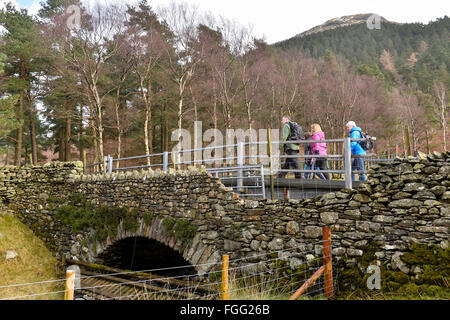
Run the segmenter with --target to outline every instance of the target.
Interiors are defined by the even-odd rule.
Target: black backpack
[[[293,141],[302,140],[303,138],[303,131],[301,126],[295,122],[291,122],[290,120],[289,124],[290,128],[290,134],[287,140],[289,141]]]
[[[363,141],[359,141],[360,146],[366,151],[373,149],[374,145],[374,140],[373,142],[372,137],[365,132],[360,131],[361,137],[363,139],[367,139]]]

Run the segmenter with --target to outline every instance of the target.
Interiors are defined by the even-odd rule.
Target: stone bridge
[[[123,172],[105,175],[82,175],[82,163],[53,163],[45,165],[19,168],[10,166],[0,168],[0,209],[16,215],[40,237],[57,256],[92,262],[111,245],[122,239],[139,236],[155,240],[180,253],[201,274],[210,270],[209,263],[219,262],[223,254],[229,254],[231,259],[251,257],[264,263],[264,254],[291,248],[295,250],[315,250],[320,257],[321,227],[331,226],[334,257],[345,261],[346,266],[353,266],[375,240],[377,246],[376,256],[387,268],[398,269],[395,258],[407,251],[414,242],[438,245],[442,248],[449,248],[448,229],[450,223],[449,198],[450,172],[449,153],[430,155],[424,158],[397,159],[392,163],[372,166],[369,181],[355,190],[344,189],[311,199],[293,200],[244,200],[203,169],[191,168],[184,171],[157,171]],[[283,257],[294,268],[301,262],[293,258]]]

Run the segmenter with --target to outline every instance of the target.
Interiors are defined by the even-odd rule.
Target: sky
[[[254,35],[259,38],[264,38],[269,44],[290,38],[323,23],[332,18],[361,13],[372,13],[377,14],[391,21],[403,23],[411,23],[418,22],[427,23],[445,15],[450,16],[450,1],[446,0],[342,0],[310,0],[306,1],[300,0],[184,0],[190,4],[196,5],[200,11],[209,12],[234,20],[243,26],[252,28]],[[10,0],[23,7],[29,9],[29,13],[36,14],[40,7],[39,3],[45,0]],[[105,3],[114,2],[136,4],[139,0],[90,0]],[[147,0],[152,7],[168,4],[172,0]],[[3,2],[8,0],[0,0],[0,8]]]

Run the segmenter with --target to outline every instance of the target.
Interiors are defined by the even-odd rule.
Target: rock
[[[392,198],[392,199],[397,200],[410,198],[411,197],[411,193],[403,192],[399,192],[395,194]]]
[[[445,201],[446,199],[447,201],[450,200],[450,191],[445,191],[441,198],[441,199]]]
[[[336,212],[321,212],[320,215],[322,222],[324,222],[326,224],[335,224],[339,218],[339,214]]]
[[[315,256],[311,254],[307,254],[306,257],[305,256],[308,266],[311,266],[315,264],[316,260]]]
[[[260,241],[256,240],[252,240],[250,244],[250,248],[255,251],[258,251],[260,247]]]
[[[283,240],[279,238],[275,238],[268,244],[268,248],[272,251],[282,250],[284,246]]]
[[[299,231],[299,226],[297,222],[293,221],[289,221],[286,225],[286,233],[290,235],[296,235]]]
[[[390,216],[380,215],[378,215],[373,217],[373,222],[390,223],[392,223],[394,221],[394,217]]]
[[[420,183],[407,183],[403,189],[404,192],[415,192],[425,190],[426,186],[424,184]]]
[[[413,199],[426,200],[428,199],[435,200],[436,198],[435,194],[429,191],[423,190],[425,191],[419,191],[415,196],[414,194]]]
[[[242,233],[242,235],[243,239],[244,239],[248,242],[250,242],[253,238],[253,237],[252,233],[248,230],[244,230]]]
[[[435,186],[429,190],[434,193],[437,196],[439,196],[445,193],[447,188],[444,186]],[[450,196],[450,192],[447,191],[449,194]]]
[[[419,274],[423,272],[423,270],[420,266],[416,266],[412,269],[412,273],[417,274]]]
[[[387,207],[394,208],[406,208],[417,207],[423,204],[422,203],[422,202],[417,200],[411,199],[402,199],[400,200],[393,201],[387,205],[389,206]]]
[[[205,239],[214,240],[217,238],[218,238],[219,235],[217,231],[209,231],[205,233],[204,236]]]
[[[351,209],[353,210],[345,210],[343,214],[343,217],[348,218],[355,219],[359,219],[361,215],[361,214],[360,210],[356,209]]]
[[[354,249],[350,248],[346,250],[348,255],[353,257],[354,256],[361,256],[363,255],[363,251],[359,249]]]
[[[19,256],[17,252],[12,250],[8,250],[6,251],[6,255],[5,257],[6,261],[12,260],[18,257]]]
[[[370,197],[364,194],[356,194],[353,196],[353,200],[359,202],[363,203],[367,203],[370,202]],[[364,185],[366,185],[365,183]]]
[[[290,268],[293,270],[297,269],[299,267],[304,263],[303,261],[299,259],[294,257],[289,260]]]
[[[427,155],[425,153],[418,151],[417,152],[417,157],[422,160],[427,160]]]
[[[333,248],[332,251],[332,255],[335,256],[343,256],[345,254],[346,250],[345,248],[339,247],[337,248]]]
[[[322,228],[315,226],[306,226],[305,229],[305,237],[308,238],[320,238],[322,235]]]
[[[363,232],[369,232],[370,230],[370,223],[365,221],[364,222],[362,221],[356,221],[356,229]]]
[[[239,242],[234,241],[230,240],[224,240],[224,250],[227,251],[233,251],[240,250],[241,248],[241,243]]]

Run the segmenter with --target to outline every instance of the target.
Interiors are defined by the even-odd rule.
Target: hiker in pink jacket
[[[314,155],[327,155],[326,144],[325,142],[318,142],[316,143],[311,143],[311,153]],[[312,135],[311,140],[325,140],[325,135],[321,128],[319,124],[313,124],[311,127]],[[321,170],[328,170],[327,163],[327,158],[316,158],[312,160],[315,162],[314,166],[316,170],[320,169]],[[329,173],[320,173],[319,178],[324,178],[329,180]]]

